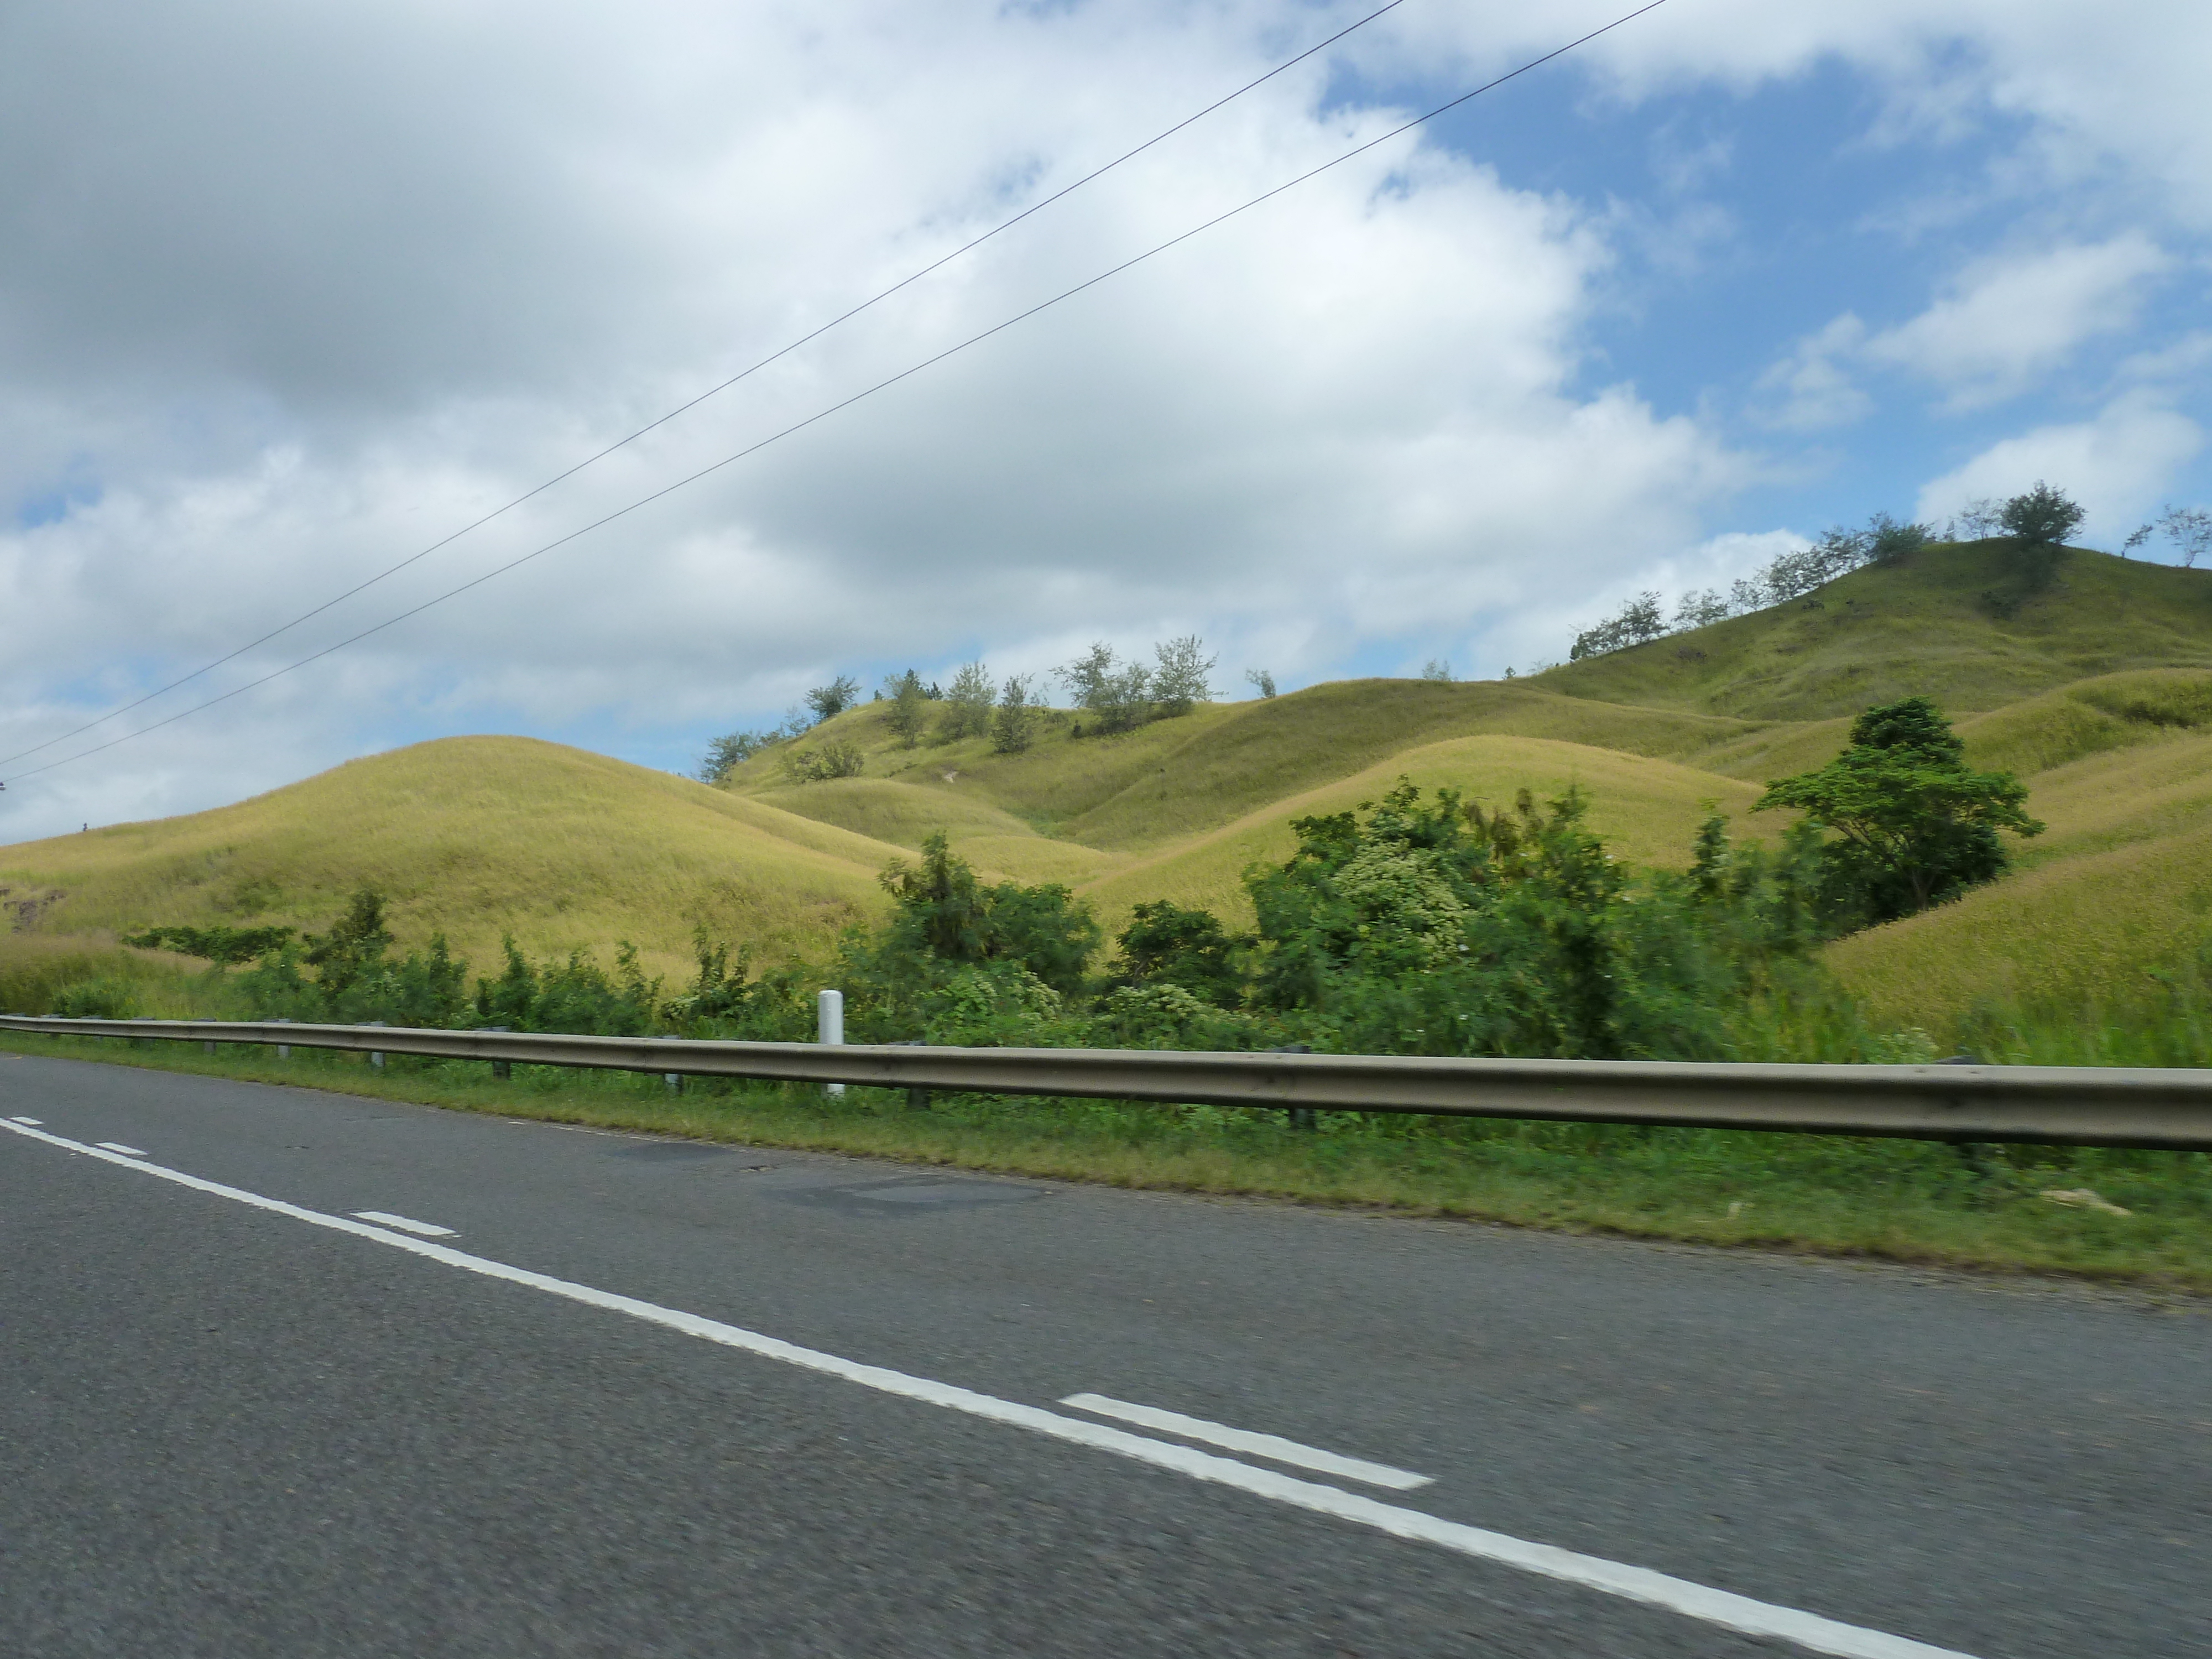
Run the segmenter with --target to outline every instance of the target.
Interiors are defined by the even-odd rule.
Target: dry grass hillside
[[[878,902],[873,874],[896,850],[884,843],[757,801],[584,751],[524,738],[464,737],[362,759],[231,807],[0,848],[0,901],[15,906],[19,933],[106,941],[117,932],[157,923],[326,926],[356,886],[373,884],[391,896],[392,924],[403,945],[418,945],[439,930],[481,968],[496,963],[501,933],[511,932],[535,955],[635,941],[655,969],[675,970],[688,963],[690,931],[700,921],[775,957],[811,953]]]
[[[1921,692],[1953,711],[1974,763],[2019,771],[2051,833],[2026,846],[2016,873],[1958,905],[1844,942],[1832,955],[1844,980],[1899,1019],[1923,1018],[2021,987],[2057,994],[2127,981],[2212,936],[2204,871],[2212,845],[2212,575],[2072,551],[2042,593],[2012,592],[2002,543],[1928,550],[1901,568],[1862,569],[1802,601],[1522,680],[1452,684],[1382,679],[1335,683],[1273,699],[1217,704],[1117,737],[1081,732],[1079,714],[1051,713],[1028,752],[1001,757],[981,739],[898,744],[878,704],[858,707],[798,743],[850,742],[866,759],[860,777],[794,784],[772,748],[712,787],[555,744],[501,737],[447,739],[364,759],[233,807],[0,849],[0,893],[17,956],[110,948],[116,931],[161,923],[324,926],[363,882],[387,891],[403,943],[441,930],[482,969],[508,931],[535,955],[635,941],[655,971],[682,972],[698,923],[772,961],[818,956],[842,927],[878,909],[878,872],[937,830],[988,875],[1068,884],[1091,897],[1111,927],[1139,900],[1162,896],[1243,915],[1242,871],[1288,853],[1293,817],[1348,809],[1405,776],[1494,803],[1580,787],[1597,826],[1633,862],[1679,866],[1709,801],[1758,836],[1771,824],[1744,815],[1764,781],[1821,763],[1842,746],[1850,716],[1872,702]]]

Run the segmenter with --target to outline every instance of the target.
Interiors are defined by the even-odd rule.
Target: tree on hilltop
[[[810,690],[805,696],[805,702],[818,720],[825,720],[853,707],[859,701],[860,687],[858,681],[849,675],[839,675],[827,684]]]
[[[2085,510],[2063,494],[2039,480],[2031,490],[2008,499],[1999,511],[1997,522],[2007,535],[2027,546],[2057,548],[2065,544],[2086,518]]]

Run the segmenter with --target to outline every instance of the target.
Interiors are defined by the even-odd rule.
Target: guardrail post
[[[817,994],[817,1043],[842,1046],[844,1041],[843,1002],[841,990],[823,989]],[[832,1097],[842,1097],[845,1092],[845,1085],[833,1082],[823,1085],[824,1094]]]
[[[385,1064],[385,1054],[381,1051],[370,1051],[368,1058],[371,1067],[381,1070]],[[386,1022],[380,1021],[362,1022],[364,1028],[381,1028],[386,1025]]]
[[[930,1108],[931,1090],[920,1086],[909,1086],[907,1091],[907,1104],[909,1110],[927,1111]],[[884,1046],[927,1046],[926,1039],[918,1038],[898,1041]]]
[[[508,1080],[511,1076],[511,1063],[504,1059],[491,1061],[494,1080]],[[506,1032],[511,1029],[505,1025],[494,1025],[485,1029],[496,1032]]]
[[[204,1054],[209,1057],[216,1056],[217,1045],[213,1040],[204,1042],[203,1045]]]
[[[1292,1106],[1286,1110],[1287,1127],[1296,1132],[1315,1132],[1317,1128],[1317,1117],[1315,1109]],[[1313,1052],[1310,1044],[1294,1043],[1267,1050],[1278,1054],[1310,1054]]]
[[[291,1050],[289,1044],[277,1044],[276,1048],[276,1057],[281,1060],[289,1060]],[[289,1024],[294,1023],[288,1018],[280,1018],[271,1022],[278,1024]]]
[[[679,1073],[670,1072],[663,1074],[665,1091],[671,1094],[680,1094],[683,1090],[683,1077]],[[667,1041],[676,1041],[681,1039],[674,1035],[665,1035],[661,1040]]]

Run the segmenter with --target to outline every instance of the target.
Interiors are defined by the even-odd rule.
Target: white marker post
[[[844,1042],[842,992],[833,989],[823,989],[817,994],[817,1042],[825,1045],[842,1045]],[[825,1095],[841,1097],[845,1091],[844,1084],[833,1082],[823,1085]]]

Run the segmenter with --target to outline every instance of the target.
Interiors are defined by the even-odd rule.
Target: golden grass
[[[1927,695],[1955,712],[1992,709],[2085,678],[2142,667],[2212,667],[2212,573],[2131,562],[2087,550],[2069,550],[2049,590],[2025,599],[2010,617],[1993,614],[1984,596],[2014,592],[2020,563],[2014,544],[1995,541],[1925,549],[1900,567],[1861,569],[1808,599],[1547,672],[1536,684],[1618,702],[1791,720],[1828,720],[1909,695]]]
[[[1288,855],[1292,817],[1344,810],[1406,775],[1494,800],[1583,784],[1595,826],[1630,862],[1680,866],[1706,799],[1757,836],[1768,822],[1743,816],[1762,783],[1820,764],[1842,748],[1850,716],[1871,701],[1923,691],[1957,715],[1971,762],[2021,772],[2050,834],[2021,847],[2018,873],[1958,907],[1837,947],[1838,969],[1888,1009],[2085,980],[2083,962],[2129,975],[2207,930],[2187,906],[2189,849],[2212,819],[2212,575],[2074,552],[2051,592],[1998,618],[1983,598],[2006,580],[2009,548],[1993,543],[1929,550],[1901,568],[1856,572],[1807,605],[1784,607],[1526,680],[1451,684],[1376,679],[1324,684],[1274,699],[1214,705],[1117,737],[1074,736],[1080,716],[1049,711],[1030,751],[999,757],[983,739],[900,746],[881,703],[861,705],[802,742],[850,741],[866,758],[862,778],[793,787],[771,749],[714,788],[554,744],[496,737],[453,739],[368,758],[231,808],[0,849],[0,916],[22,940],[74,937],[108,949],[117,931],[150,925],[276,922],[319,929],[364,881],[387,891],[403,945],[441,930],[483,971],[506,931],[537,956],[635,941],[652,972],[682,974],[696,922],[772,962],[823,955],[840,927],[881,910],[878,871],[939,829],[987,877],[1075,885],[1115,928],[1137,901],[1163,897],[1248,919],[1242,870]]]
[[[1111,737],[1073,737],[1081,718],[1061,710],[1026,754],[994,757],[983,739],[902,750],[890,738],[879,704],[853,710],[822,728],[825,737],[854,744],[867,756],[867,780],[884,777],[945,799],[946,827],[968,822],[976,802],[1068,841],[1107,851],[1159,848],[1229,824],[1250,811],[1383,763],[1392,756],[1448,738],[1492,733],[1543,738],[1638,755],[1674,756],[1758,730],[1757,723],[1680,712],[1623,707],[1504,681],[1441,685],[1421,681],[1364,680],[1328,684],[1275,699],[1202,706],[1190,714]],[[841,801],[833,785],[785,786],[779,757],[772,750],[740,767],[728,781],[732,789],[844,823],[864,793]]]
[[[579,750],[520,738],[451,738],[366,758],[229,808],[0,848],[0,883],[64,895],[42,911],[35,933],[104,935],[156,923],[325,926],[356,886],[373,883],[391,896],[393,927],[403,945],[420,945],[438,930],[482,969],[495,963],[500,934],[509,931],[534,954],[635,941],[653,971],[683,971],[695,923],[756,945],[767,960],[817,952],[839,928],[880,904],[874,876],[897,848],[764,804]]]
[[[1839,941],[1827,949],[1826,960],[1847,988],[1864,1001],[1871,1024],[1940,1029],[1987,1000],[2063,1001],[2082,1006],[2122,1000],[2154,989],[2149,973],[2181,959],[2212,936],[2212,823],[2185,832],[2054,861],[1974,892],[1948,906]]]
[[[936,774],[934,787],[917,781],[861,778],[828,781],[762,791],[751,798],[780,809],[893,846],[917,849],[927,836],[940,830],[955,837],[1036,836],[1036,831],[1020,819],[972,793],[958,792],[941,781],[949,767]]]

